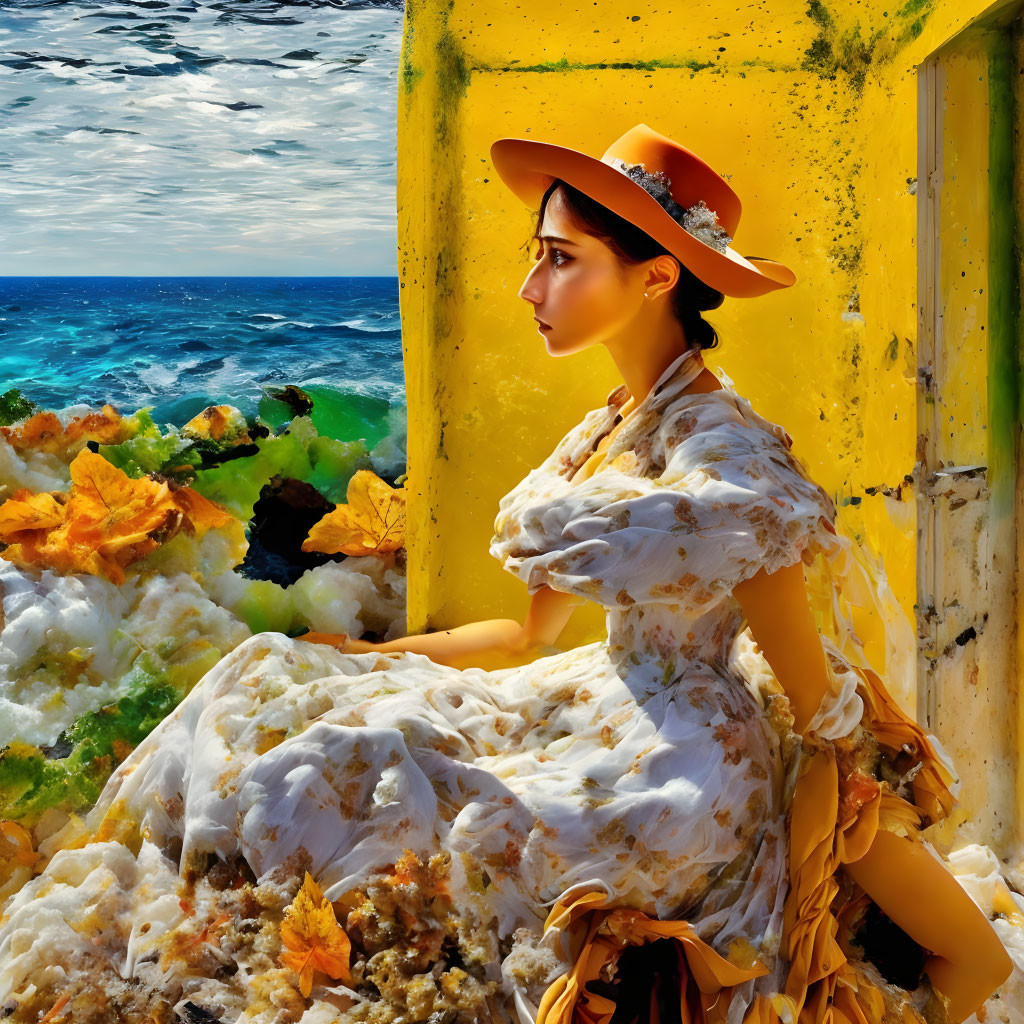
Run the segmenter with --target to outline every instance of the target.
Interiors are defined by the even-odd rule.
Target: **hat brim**
[[[643,230],[661,244],[706,285],[732,297],[753,297],[793,285],[797,279],[794,272],[779,262],[759,257],[745,258],[730,247],[723,252],[705,243],[685,230],[644,188],[611,165],[582,152],[554,144],[519,138],[501,138],[490,147],[491,160],[499,176],[518,198],[536,210],[555,177],[565,181]]]

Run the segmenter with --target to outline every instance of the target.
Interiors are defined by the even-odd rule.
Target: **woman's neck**
[[[642,303],[635,317],[604,342],[620,373],[628,393],[632,398],[632,408],[647,396],[667,367],[692,346],[683,326],[672,309],[667,295],[660,295]]]
[[[668,367],[688,350],[685,344],[683,348],[661,354],[660,358],[654,358],[649,351],[644,355],[651,358],[640,359],[635,352],[629,360],[616,361],[625,383],[629,396],[619,411],[623,416],[628,415],[649,393]],[[683,392],[709,391],[721,386],[716,377],[704,367],[696,377],[688,383]]]

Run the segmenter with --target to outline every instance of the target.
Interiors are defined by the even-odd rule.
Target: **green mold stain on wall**
[[[1016,438],[1020,415],[1019,376],[1020,370],[1017,346],[1019,298],[1015,243],[1017,227],[1015,211],[1013,142],[1015,117],[1014,78],[1016,73],[1012,36],[999,32],[992,40],[988,77],[990,125],[989,138],[989,240],[988,315],[990,336],[988,340],[988,400],[989,416],[988,445],[989,483],[997,509],[1009,514],[1013,503],[1016,471]]]
[[[883,23],[865,34],[859,21],[843,27],[822,0],[808,0],[807,16],[820,30],[805,54],[801,67],[832,80],[840,73],[847,75],[853,88],[859,93],[863,90],[868,70],[874,64],[882,64],[890,60],[921,33],[936,0],[909,0],[889,17],[883,16]]]
[[[703,60],[696,57],[688,57],[675,60],[664,60],[660,59],[614,62],[573,62],[564,57],[559,61],[517,66],[514,60],[504,67],[480,66],[476,70],[508,72],[557,73],[575,72],[589,70],[627,70],[650,71],[662,69],[688,69],[694,72],[717,67],[715,62]]]

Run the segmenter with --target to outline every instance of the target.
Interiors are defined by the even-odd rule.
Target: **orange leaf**
[[[392,488],[372,471],[359,469],[350,479],[347,489],[347,504],[340,504],[313,526],[301,550],[352,555],[381,554],[397,550],[404,545],[405,513],[406,498],[404,488]]]
[[[228,511],[221,506],[211,501],[190,487],[182,487],[173,493],[174,500],[184,513],[194,529],[201,534],[209,529],[226,525],[234,518]]]
[[[352,980],[349,968],[351,945],[348,937],[338,922],[332,905],[323,895],[318,885],[307,870],[303,885],[287,910],[280,931],[282,942],[287,951],[280,955],[280,962],[298,972],[300,979],[300,990],[306,999],[310,995],[314,971],[318,970],[351,986]]]
[[[32,495],[24,489],[0,506],[0,541],[10,544],[0,555],[7,560],[22,564],[41,563],[59,571],[88,573],[104,576],[119,585],[125,581],[124,568],[169,540],[182,528],[191,534],[230,522],[230,514],[187,487],[172,493],[166,483],[146,477],[134,480],[96,453],[84,448],[70,464],[71,489],[62,507],[49,495]]]
[[[0,821],[0,849],[4,857],[12,860],[23,866],[33,866],[40,855],[33,850],[31,833],[23,826],[13,820],[4,819]]]
[[[7,536],[16,534],[26,530],[48,530],[61,524],[64,520],[65,506],[58,502],[52,494],[47,492],[35,493],[23,488],[15,492],[0,508],[0,535]]]
[[[20,427],[8,426],[0,427],[0,432],[18,452],[30,449],[66,457],[85,446],[86,441],[91,440],[106,444],[116,443],[123,439],[121,435],[125,432],[122,417],[109,403],[99,412],[73,418],[64,426],[56,415],[49,411],[37,413],[25,420]]]

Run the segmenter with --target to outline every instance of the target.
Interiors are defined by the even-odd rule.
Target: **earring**
[[[645,290],[644,297],[648,297],[648,294]]]

